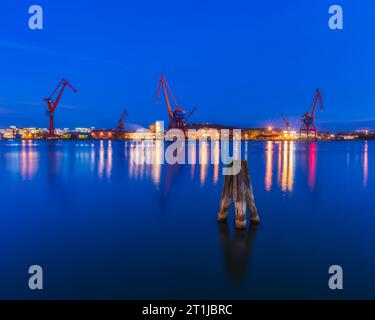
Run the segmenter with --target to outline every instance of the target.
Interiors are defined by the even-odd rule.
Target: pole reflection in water
[[[219,141],[215,141],[211,143],[215,144],[214,145],[213,150],[213,167],[214,165],[213,172],[213,181],[214,185],[217,185],[219,177],[219,171],[220,153],[220,145]]]
[[[26,141],[22,139],[22,147],[20,161],[21,177],[22,175],[23,180],[32,180],[32,179],[35,175],[38,169],[39,161],[39,154],[33,149],[31,140]]]
[[[288,178],[287,180],[288,168],[288,147],[288,143],[286,140],[283,145],[283,155],[282,168],[281,187],[281,188],[283,192],[287,191],[287,184]]]
[[[295,150],[294,146],[294,142],[290,141],[289,144],[288,155],[289,153],[288,172],[288,177],[287,181],[288,181],[287,187],[288,185],[288,189],[291,193],[293,191],[294,177],[294,167],[295,159],[294,154]]]
[[[142,141],[138,143],[134,143],[130,145],[129,169],[129,177],[137,180],[139,175],[139,166],[143,165],[145,165],[141,163],[142,158],[141,154],[144,154],[145,150],[144,151],[145,147]]]
[[[112,141],[110,140],[108,141],[107,152],[106,170],[106,177],[109,178],[111,177],[112,169]]]
[[[202,187],[205,183],[207,177],[208,163],[208,142],[202,141],[203,142],[199,143],[199,149],[200,173],[200,181]]]
[[[289,142],[285,141],[283,144],[282,159],[281,181],[281,188],[283,192],[287,191],[291,192],[293,191],[294,177],[294,142]]]
[[[164,154],[164,150],[163,146],[164,142],[159,140],[155,142],[154,147],[152,154],[154,154],[154,160],[152,166],[152,180],[156,187],[159,187],[160,183],[161,172],[161,168],[163,160]]]
[[[317,146],[316,142],[311,142],[308,147],[308,184],[310,191],[313,191],[315,187],[316,179],[316,171],[317,151]]]
[[[134,173],[135,161],[135,153],[136,151],[134,150],[135,146],[134,144],[130,144],[129,147],[130,148],[129,153],[129,177],[132,178],[134,177]]]
[[[98,170],[98,174],[99,178],[101,178],[103,177],[104,167],[105,166],[104,161],[104,141],[102,140],[100,141],[99,152],[99,157]]]
[[[363,179],[363,184],[365,188],[367,187],[368,179],[368,143],[366,140],[364,148],[364,161],[363,168],[364,166]]]
[[[160,184],[162,168],[164,153],[164,142],[158,140],[156,141],[143,141],[135,143],[129,145],[129,177],[135,179],[144,179],[145,177],[150,178],[156,187],[158,188]]]
[[[295,143],[291,141],[278,142],[278,149],[277,172],[277,182],[279,186],[283,192],[292,192],[294,185],[295,163]],[[272,186],[273,164],[273,147],[269,141],[266,148],[266,168],[265,187],[267,191],[270,191]]]
[[[278,144],[278,157],[277,174],[277,181],[279,187],[281,185],[282,171],[281,172],[282,166],[282,144],[280,141]]]
[[[108,140],[107,144],[107,148],[105,151],[104,143],[103,139],[102,141],[101,139],[99,149],[98,171],[98,176],[99,178],[103,178],[105,171],[105,175],[108,180],[111,177],[112,171],[113,158],[112,141]]]
[[[273,143],[272,141],[268,141],[266,145],[266,166],[265,183],[265,187],[266,191],[270,191],[272,187],[272,183],[273,165]]]
[[[91,144],[90,162],[90,169],[91,173],[93,173],[95,169],[95,148],[94,144]]]
[[[235,229],[233,238],[231,238],[228,223],[218,223],[222,250],[224,258],[224,266],[230,280],[234,286],[241,286],[244,282],[250,261],[253,249],[253,244],[258,225],[254,224],[251,224],[248,230],[241,230]]]
[[[194,140],[189,140],[188,145],[188,162],[191,167],[190,170],[190,175],[192,180],[194,180],[195,176],[195,172],[196,158],[196,141]]]

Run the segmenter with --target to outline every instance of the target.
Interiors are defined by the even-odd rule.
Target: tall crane
[[[289,122],[284,115],[284,114],[281,113],[281,117],[283,121],[284,125],[284,130],[286,131],[290,131],[291,129]]]
[[[178,105],[178,104],[171,88],[167,80],[165,75],[163,74],[159,83],[157,91],[157,99],[160,99],[161,91],[163,90],[168,110],[168,114],[170,119],[169,129],[176,128],[184,130],[186,129],[186,123],[196,109],[195,107],[186,117],[186,111]],[[172,107],[170,97],[171,97],[174,104],[174,108]]]
[[[116,126],[116,131],[124,131],[124,128],[125,120],[128,114],[126,109],[125,109],[122,114],[120,119],[119,119],[117,127]]]
[[[315,122],[316,112],[318,104],[320,104],[321,111],[322,110],[324,110],[324,106],[322,96],[320,91],[317,87],[311,107],[310,108],[310,110],[312,106],[312,111],[310,115],[308,110],[302,117],[301,120],[300,137],[302,133],[302,132],[306,132],[308,138],[310,133],[313,133],[315,138],[317,137],[317,131],[315,126]]]
[[[128,114],[126,109],[125,109],[122,114],[119,120],[118,121],[117,127],[114,130],[114,137],[115,139],[119,139],[124,138],[125,127],[124,129],[124,127],[126,118]]]
[[[47,108],[46,115],[49,116],[49,137],[54,137],[55,135],[54,120],[54,113],[61,99],[63,93],[66,87],[69,87],[73,92],[77,92],[77,91],[67,80],[63,79],[60,82],[48,98],[43,99],[43,101],[47,102]],[[59,90],[56,100],[53,100],[53,97],[57,92]]]

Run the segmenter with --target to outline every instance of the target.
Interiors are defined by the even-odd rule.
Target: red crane
[[[116,130],[117,131],[124,131],[124,128],[125,120],[127,116],[128,115],[127,110],[124,110],[122,114],[120,120],[119,118],[118,124]]]
[[[311,107],[309,108],[313,107],[312,108],[311,116],[308,111],[303,115],[301,120],[300,137],[302,133],[302,132],[306,132],[308,138],[310,133],[313,133],[316,139],[317,133],[317,131],[315,126],[315,122],[316,110],[319,103],[320,105],[321,110],[324,110],[324,108],[322,96],[320,91],[317,87]]]
[[[65,88],[68,87],[74,91],[72,92],[77,92],[77,91],[67,80],[63,79],[60,82],[48,98],[43,99],[43,101],[47,102],[47,109],[46,113],[49,117],[49,137],[54,137],[55,133],[54,122],[54,113],[59,103]],[[57,96],[56,100],[53,100],[53,96],[55,95],[58,90],[60,90]]]
[[[284,129],[285,131],[289,131],[291,130],[289,122],[284,115],[285,114],[281,114],[281,117],[283,121],[284,125]]]
[[[195,107],[186,118],[186,111],[179,106],[174,95],[170,86],[165,76],[166,75],[162,75],[157,91],[157,99],[160,99],[161,90],[163,89],[164,94],[168,110],[168,114],[170,118],[169,129],[176,128],[181,129],[185,131],[186,123],[190,117],[196,109]],[[170,95],[176,108],[172,109],[171,102],[169,96]]]

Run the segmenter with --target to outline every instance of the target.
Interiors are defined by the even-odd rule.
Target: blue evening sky
[[[2,0],[0,7],[0,128],[11,125],[46,127],[45,105],[42,99],[48,96],[60,79],[66,77],[79,91],[75,94],[67,90],[56,113],[56,127],[92,126],[99,127],[114,127],[123,109],[128,108],[129,122],[146,126],[156,120],[168,120],[164,99],[159,104],[154,100],[157,81],[161,73],[165,72],[180,105],[188,110],[195,106],[199,107],[190,122],[206,122],[245,126],[265,126],[271,123],[279,126],[281,111],[297,126],[301,115],[308,109],[316,87],[321,88],[326,107],[324,112],[317,115],[319,128],[336,129],[374,127],[375,121],[375,47],[374,30],[375,2],[370,0],[353,1],[343,0],[226,1],[216,0],[133,1],[123,0],[90,1],[64,0]],[[28,28],[28,7],[34,3],[44,7],[44,31],[33,31]],[[340,4],[344,10],[344,31],[333,31],[328,28],[328,7],[333,4]]]

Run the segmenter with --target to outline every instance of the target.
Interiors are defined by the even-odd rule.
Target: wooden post
[[[260,223],[259,216],[256,208],[251,181],[247,164],[247,161],[242,160],[241,163],[241,171],[236,175],[225,175],[224,180],[224,184],[221,197],[221,203],[217,219],[219,222],[223,222],[227,221],[232,196],[235,207],[235,225],[237,229],[245,229],[247,224],[246,211],[246,206],[249,210],[250,214],[250,221],[253,223]]]

